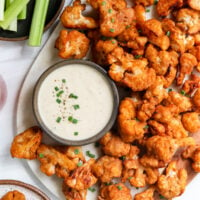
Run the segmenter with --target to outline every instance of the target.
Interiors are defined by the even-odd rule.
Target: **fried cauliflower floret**
[[[189,53],[185,53],[181,55],[180,60],[180,69],[179,74],[177,80],[177,85],[181,85],[182,84],[186,74],[191,74],[191,73],[196,65],[197,65],[197,61],[196,57]]]
[[[106,186],[102,186],[100,190],[100,195],[98,196],[98,200],[132,200],[132,198],[131,193],[129,188],[127,187],[122,183],[119,183],[115,184]]]
[[[89,44],[90,42],[88,38],[82,33],[78,32],[80,31],[73,30],[69,32],[70,31],[65,30],[61,30],[60,33],[60,34],[56,41],[55,46],[59,51],[58,55],[62,58],[65,59],[71,58],[78,59],[85,57],[89,48]]]
[[[141,4],[144,6],[150,6],[154,4],[154,0],[135,0],[133,1],[136,5]]]
[[[197,88],[200,88],[200,77],[194,74],[192,74],[190,79],[186,80],[183,85],[182,90],[185,91],[186,94],[190,94],[194,92]]]
[[[198,113],[194,112],[190,112],[188,113],[184,113],[182,116],[182,123],[185,129],[191,133],[196,133],[199,129],[200,131],[200,117]]]
[[[111,1],[111,0],[104,1],[102,0],[101,6],[99,7],[100,17],[100,30],[101,34],[107,37],[115,37],[117,36],[124,31],[127,25],[130,25],[134,18],[134,9],[132,8],[126,8],[118,10],[115,9],[115,7]]]
[[[179,55],[174,51],[158,51],[151,43],[147,48],[145,53],[145,57],[147,58],[150,63],[150,66],[155,70],[157,75],[164,75],[166,74],[169,67],[176,67],[178,63],[178,59]]]
[[[97,178],[93,175],[92,170],[92,166],[94,165],[95,161],[94,159],[91,159],[85,163],[81,166],[77,167],[76,169],[72,171],[70,175],[64,179],[66,185],[71,188],[79,191],[87,189],[93,185],[97,182]]]
[[[106,66],[107,65],[108,65],[107,59],[107,55],[111,52],[117,47],[118,47],[118,43],[117,40],[116,40],[112,38],[113,39],[103,40],[99,40],[93,45],[93,49],[92,53],[94,61],[100,65]]]
[[[104,156],[102,157],[96,161],[92,168],[93,172],[94,173],[96,177],[98,177],[101,182],[110,182],[112,178],[116,178],[121,176],[122,170],[122,161],[120,159],[108,156]]]
[[[193,161],[192,166],[193,170],[196,172],[200,172],[200,146],[198,145],[193,145],[191,146],[190,146],[184,151],[182,155],[185,159],[189,158]]]
[[[123,141],[126,142],[132,142],[135,140],[143,138],[145,131],[146,122],[141,122],[137,120],[136,115],[136,104],[133,100],[129,98],[126,98],[122,101],[121,101],[119,109],[118,124],[119,128],[119,132]]]
[[[200,29],[200,18],[199,20],[200,14],[196,11],[191,9],[183,8],[185,9],[181,9],[175,14],[176,20],[176,25],[181,28],[181,29],[189,34],[193,34],[197,33]]]
[[[137,24],[142,25],[145,20],[146,22],[146,11],[145,7],[139,4],[136,4],[134,7],[136,22]]]
[[[37,155],[36,153],[39,146],[41,142],[42,138],[42,132],[40,128],[36,126],[29,128],[15,137],[11,145],[10,152],[13,158],[14,157],[19,158],[28,159],[33,160],[31,159],[36,159]]]
[[[188,0],[187,2],[188,4],[192,9],[200,11],[200,1],[198,0]]]
[[[167,0],[169,1],[163,0],[159,0],[157,5],[156,8],[158,15],[162,17],[167,17],[165,16],[169,15],[170,12],[172,8],[177,7],[181,7],[183,3],[183,1],[181,0]]]
[[[144,191],[140,193],[137,193],[134,198],[134,200],[154,200],[154,196],[155,188],[153,187],[151,187],[149,188]]]
[[[189,50],[189,53],[195,56],[198,62],[197,66],[196,67],[197,71],[200,72],[200,46],[198,45],[199,46],[194,46],[193,48]]]
[[[63,182],[62,189],[63,192],[66,198],[66,200],[86,200],[87,190],[76,190],[67,186],[65,183],[66,182]]]
[[[198,89],[197,89],[193,97],[192,96],[192,101],[195,107],[199,112],[200,110],[200,88]]]
[[[156,185],[159,193],[166,198],[170,199],[181,195],[184,191],[186,186],[187,180],[187,173],[186,169],[179,169],[178,170],[176,161],[173,161],[167,166],[165,174],[161,175],[158,179],[158,181]]]
[[[123,49],[119,47],[113,50],[109,55],[108,53],[108,61],[111,65],[109,71],[109,75],[113,80],[122,84],[130,88],[134,91],[141,91],[147,89],[155,80],[155,70],[147,66],[148,63],[146,59],[134,59],[132,55],[125,53]]]
[[[177,72],[177,68],[173,67],[169,67],[168,70],[167,74],[165,74],[164,79],[165,77],[165,81],[164,88],[167,88],[171,86],[176,77]]]
[[[76,168],[76,164],[71,160],[63,153],[56,149],[56,147],[48,146],[50,145],[41,144],[37,151],[37,157],[40,162],[40,170],[48,176],[51,176],[55,174],[59,177],[63,177],[63,178],[67,177],[70,171],[75,169]]]
[[[122,139],[118,136],[111,132],[107,132],[100,140],[100,143],[102,147],[103,152],[107,155],[116,157],[120,157],[128,154],[130,150],[131,145],[122,141]]]
[[[7,192],[3,197],[2,195],[1,200],[25,200],[26,199],[23,193],[20,192],[16,190],[12,190],[14,191]]]
[[[85,10],[86,6],[85,4],[81,4],[81,2],[80,0],[76,0],[73,2],[73,6],[67,6],[61,15],[60,20],[64,27],[69,28],[78,28],[89,29],[93,29],[98,27],[98,23],[91,17],[86,17],[82,15],[82,12]]]

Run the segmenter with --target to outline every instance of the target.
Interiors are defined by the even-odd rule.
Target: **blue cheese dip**
[[[112,89],[107,79],[103,74],[93,67],[82,64],[70,64],[58,68],[49,73],[40,86],[38,93],[38,111],[44,125],[54,134],[64,139],[71,140],[84,140],[95,135],[105,127],[112,115],[114,100]]]

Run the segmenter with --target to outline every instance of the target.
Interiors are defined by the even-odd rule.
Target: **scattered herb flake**
[[[72,106],[74,107],[73,108],[76,110],[80,108],[81,107],[77,104]]]
[[[95,147],[99,147],[100,145],[99,141],[98,143],[97,141],[95,144]]]
[[[57,117],[56,122],[59,123],[61,122],[61,117]]]
[[[86,155],[91,158],[95,158],[95,155],[90,153],[90,151],[86,151]]]
[[[77,136],[79,133],[78,132],[74,132],[74,136]]]
[[[78,122],[78,120],[77,119],[73,118],[72,122],[73,124],[77,124]]]
[[[139,188],[140,187],[136,187],[137,191]]]
[[[134,177],[128,177],[129,180],[133,178]]]
[[[165,197],[161,195],[159,195],[160,200],[161,199],[165,199]]]
[[[112,13],[112,9],[110,9],[109,8],[108,13]]]
[[[115,44],[116,43],[113,39],[112,42],[112,44]]]
[[[185,96],[185,94],[186,94],[184,90],[181,90],[180,93],[181,94]]]
[[[70,116],[68,117],[68,121],[72,122],[73,118],[74,117]]]
[[[61,100],[60,99],[56,99],[56,101],[59,105],[61,102]]]
[[[79,149],[75,149],[74,152],[76,155],[79,154]]]
[[[128,29],[132,26],[128,25],[127,24],[126,29]]]
[[[66,83],[66,79],[62,79],[62,82],[65,83]]]
[[[171,32],[169,31],[167,31],[166,35],[169,37],[171,34]]]
[[[115,19],[113,18],[111,18],[111,22],[114,23],[115,21]]]
[[[150,127],[147,125],[143,127],[145,128],[143,129],[148,129]]]
[[[126,160],[126,156],[121,156],[119,159],[123,161]]]
[[[97,190],[95,188],[89,187],[88,190],[92,192],[95,192]]]
[[[154,5],[157,5],[158,4],[158,0],[154,0]]]
[[[133,119],[139,122],[140,120],[137,118],[135,118]]]
[[[81,167],[83,165],[82,161],[79,161],[77,164],[78,167]]]
[[[103,184],[107,185],[106,186],[112,185],[112,182],[107,182]]]
[[[142,57],[142,55],[136,55],[134,56],[136,60],[137,59],[138,59]]]
[[[171,92],[172,91],[171,87],[169,90],[168,88],[168,92]]]
[[[110,31],[110,32],[114,33],[112,32],[115,32],[115,29],[111,28]]]
[[[72,93],[69,95],[69,98],[72,98],[77,99],[78,97],[78,96]]]
[[[100,4],[104,6],[105,4],[106,6],[106,2],[104,1]]]
[[[59,88],[57,86],[53,89],[55,89],[55,91],[59,91]]]
[[[119,185],[117,186],[118,190],[122,190],[122,186]]]
[[[65,92],[62,90],[60,91],[55,95],[58,97],[59,97]]]
[[[140,29],[137,31],[140,33],[143,31]]]
[[[39,156],[39,158],[44,158],[44,154],[40,153]]]
[[[150,12],[150,9],[146,9],[146,12]]]

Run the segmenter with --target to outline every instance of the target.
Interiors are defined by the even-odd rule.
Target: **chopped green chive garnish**
[[[97,141],[95,144],[95,147],[99,147],[100,145],[99,141],[98,143]]]
[[[121,156],[119,159],[123,161],[126,160],[126,156]]]
[[[118,190],[122,190],[122,187],[118,185],[118,187],[117,185]]]
[[[94,192],[97,190],[94,188],[90,188],[92,187],[88,188],[89,191]]]
[[[143,31],[140,29],[137,31],[140,33]]]
[[[150,9],[146,9],[146,12],[150,12]]]
[[[68,119],[68,121],[72,122],[73,124],[77,124],[78,122],[79,121],[71,116],[69,116]]]
[[[74,136],[77,136],[79,133],[78,132],[74,132]]]
[[[139,188],[140,187],[136,187],[137,191]]]
[[[168,37],[172,34],[171,33],[170,31],[167,31],[166,34]]]
[[[61,102],[61,100],[60,99],[56,99],[56,101],[59,105]]]
[[[54,88],[56,92],[57,90],[58,92],[59,88],[57,86]]]
[[[106,2],[104,1],[100,4],[105,5],[106,5]]]
[[[57,123],[60,123],[61,121],[61,117],[58,117],[56,120]]]
[[[112,44],[115,44],[116,43],[113,39],[112,42]]]
[[[106,186],[112,185],[112,182],[107,182],[103,184],[107,185]]]
[[[59,97],[65,92],[62,90],[58,92],[56,96]]]
[[[108,13],[112,13],[112,9],[110,9],[109,8]]]
[[[165,199],[165,197],[161,195],[159,195],[160,200],[161,199]]]
[[[154,5],[157,5],[158,1],[159,0],[154,0]]]
[[[44,154],[40,153],[39,156],[39,158],[44,158]]]
[[[73,124],[77,124],[78,122],[78,120],[77,119],[73,118],[72,122]]]
[[[62,82],[65,83],[66,83],[66,79],[62,79]]]
[[[139,122],[140,120],[137,118],[134,119]]]
[[[180,94],[185,95],[186,94],[184,90],[182,90],[181,89]]]
[[[111,22],[114,23],[115,21],[115,19],[113,18],[111,18]]]
[[[138,59],[142,57],[142,55],[136,55],[134,56],[136,60],[137,59]]]
[[[72,106],[74,107],[73,108],[76,110],[80,108],[81,107],[77,104]]]
[[[79,149],[75,149],[74,152],[76,155],[79,154]]]
[[[143,127],[145,128],[143,129],[148,129],[150,127],[147,125]]]
[[[77,99],[79,97],[74,94],[72,92],[69,96],[69,98],[72,98]]]
[[[86,155],[91,158],[95,158],[95,155],[90,153],[90,151],[86,151]]]
[[[71,122],[73,119],[72,115],[71,117],[70,115],[68,118],[68,122],[69,120]]]
[[[126,29],[128,29],[132,26],[128,25],[127,24]]]
[[[111,28],[110,31],[110,32],[114,32],[115,30]]]
[[[171,87],[169,90],[168,88],[168,92],[171,92],[172,91]]]
[[[77,164],[78,168],[79,167],[83,165],[82,161],[79,161]]]
[[[129,180],[133,178],[134,177],[128,177]]]

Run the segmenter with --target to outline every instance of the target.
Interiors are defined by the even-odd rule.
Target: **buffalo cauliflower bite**
[[[40,128],[36,126],[35,126],[28,129],[16,136],[15,137],[11,145],[10,151],[13,158],[14,157],[19,158],[28,159],[33,160],[31,159],[36,159],[37,155],[36,153],[39,146],[41,142],[42,138],[42,132]]]
[[[154,200],[154,197],[155,187],[151,187],[142,192],[135,195],[134,200]]]
[[[187,2],[188,4],[192,9],[200,11],[200,1],[198,0],[188,0]]]
[[[87,190],[76,190],[67,186],[65,183],[66,182],[63,182],[62,189],[63,192],[66,198],[66,200],[86,200]]]
[[[127,187],[122,183],[116,183],[118,184],[109,185],[105,186],[107,185],[101,186],[100,191],[100,193],[98,197],[98,200],[132,200],[132,198],[131,193],[129,188]]]
[[[159,193],[166,198],[170,199],[181,195],[184,191],[186,186],[187,180],[187,173],[186,169],[179,169],[178,170],[176,161],[172,161],[167,167],[164,175],[163,173],[158,179],[156,186]]]
[[[186,94],[190,94],[194,93],[194,91],[198,88],[200,88],[200,77],[194,74],[192,74],[190,79],[186,80],[183,85],[182,90],[185,91]]]
[[[37,151],[37,157],[40,162],[40,170],[48,176],[51,176],[55,174],[59,177],[65,178],[66,177],[67,177],[70,171],[75,169],[76,168],[76,164],[71,160],[62,152],[55,148],[58,148],[43,144],[41,144]]]
[[[130,150],[131,145],[122,141],[122,139],[118,136],[111,132],[107,132],[100,140],[100,142],[103,152],[107,155],[116,157],[120,157],[128,154]]]
[[[127,99],[122,100],[120,104],[119,110],[118,123],[119,128],[119,132],[123,141],[126,142],[132,142],[138,139],[142,139],[145,133],[145,130],[146,122],[140,122],[136,117],[136,102],[129,98],[125,98]]]
[[[88,38],[82,33],[78,31],[74,30],[70,31],[70,32],[66,30],[62,30],[61,29],[60,34],[56,41],[55,46],[59,51],[58,55],[62,58],[65,59],[71,58],[78,59],[85,57],[89,48],[89,44],[90,42]]]
[[[199,129],[200,131],[200,118],[199,113],[194,112],[190,112],[188,113],[184,113],[182,116],[182,123],[185,129],[191,133],[196,133]]]
[[[189,50],[189,53],[195,56],[198,62],[197,66],[196,67],[197,71],[200,72],[200,46],[198,43],[198,46],[194,46],[193,48]]]
[[[192,101],[196,110],[199,112],[200,112],[200,88],[198,88],[195,93],[193,97],[192,96]]]
[[[133,0],[133,1],[136,5],[140,4],[144,6],[150,6],[154,4],[154,0]]]
[[[183,158],[188,159],[186,158],[190,158],[193,161],[192,166],[193,170],[196,172],[200,172],[200,146],[198,145],[191,145],[193,146],[189,146],[182,154]]]
[[[200,29],[200,18],[199,20],[200,15],[199,12],[191,9],[183,8],[185,9],[181,9],[177,11],[175,15],[176,21],[176,25],[181,28],[180,29],[189,34],[193,34],[197,33]]]
[[[2,195],[1,200],[26,200],[26,199],[23,193],[20,192],[16,190],[12,190],[14,191],[7,192],[3,197]]]
[[[69,28],[74,28],[89,29],[93,29],[98,27],[98,23],[91,17],[86,17],[82,15],[82,13],[85,9],[86,5],[85,4],[81,4],[81,1],[79,0],[75,0],[73,4],[73,6],[67,6],[61,15],[60,20],[64,27]]]
[[[146,89],[154,82],[156,77],[155,71],[154,69],[147,67],[148,63],[146,59],[134,59],[132,55],[124,52],[123,48],[118,47],[113,50],[109,55],[108,53],[108,61],[111,65],[109,71],[109,75],[113,80],[122,84],[130,88],[134,91],[141,91]]]
[[[142,25],[145,20],[146,22],[146,11],[145,7],[139,4],[137,5],[134,6],[134,7],[136,22],[137,24]]]
[[[79,166],[74,170],[72,171],[68,177],[65,177],[64,181],[67,186],[73,189],[78,190],[78,191],[87,189],[93,185],[97,182],[97,178],[93,175],[92,170],[92,166],[94,165],[95,161],[94,159],[91,159],[85,163],[81,166]]]
[[[177,7],[181,7],[183,4],[183,0],[167,0],[169,1],[163,0],[159,0],[157,5],[156,8],[158,15],[162,17],[167,17],[165,16],[169,15],[170,12],[172,8]]]
[[[105,183],[106,182],[110,182],[112,178],[116,178],[121,176],[122,170],[122,161],[120,159],[108,156],[104,156],[100,158],[96,161],[96,162],[92,167],[93,173],[94,173],[96,177],[98,177],[100,181]]]

